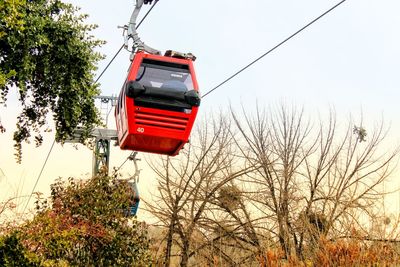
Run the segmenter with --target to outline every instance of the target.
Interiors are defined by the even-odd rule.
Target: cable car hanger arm
[[[138,50],[143,51],[150,54],[157,55],[161,55],[161,51],[158,50],[147,45],[142,41],[138,35],[137,28],[140,24],[136,26],[136,22],[139,13],[144,3],[145,4],[152,4],[153,0],[136,0],[136,5],[134,11],[133,11],[129,22],[127,26],[121,27],[128,32],[125,37],[124,47],[129,51],[129,40],[132,39],[133,41],[131,59],[133,59],[134,53]],[[192,53],[184,53],[171,50],[167,50],[164,56],[179,58],[189,59],[195,62],[196,58]],[[152,8],[153,8],[159,0],[155,0],[155,2]],[[146,17],[148,13],[144,16]]]
[[[149,46],[144,43],[140,38],[136,30],[136,21],[138,17],[138,15],[144,3],[145,4],[152,3],[152,0],[136,0],[136,5],[134,11],[133,11],[129,22],[127,28],[127,34],[125,38],[125,42],[124,45],[127,50],[128,48],[128,43],[129,39],[133,39],[133,47],[132,54],[136,49],[144,51],[150,54],[160,55],[161,53],[160,51]],[[158,0],[156,0],[157,3]]]

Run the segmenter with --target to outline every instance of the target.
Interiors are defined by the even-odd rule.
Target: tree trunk
[[[170,266],[171,250],[172,250],[173,238],[174,218],[172,218],[171,221],[170,226],[168,231],[166,247],[165,252],[165,256],[163,264],[163,266],[168,267]]]
[[[189,266],[188,265],[189,255],[189,251],[190,245],[188,240],[184,238],[183,243],[181,258],[180,266],[183,267]]]

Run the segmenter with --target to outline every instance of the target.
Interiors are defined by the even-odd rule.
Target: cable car
[[[121,211],[125,217],[132,217],[136,216],[139,206],[140,201],[140,197],[137,183],[137,179],[133,180],[118,179],[117,181],[116,179],[116,186],[122,186],[127,190],[129,198],[128,197],[127,202],[125,206]]]
[[[139,193],[136,182],[128,182],[128,186],[131,188],[132,196],[130,200],[129,206],[128,210],[124,210],[126,211],[124,212],[126,217],[131,217],[136,216],[138,210],[140,199]]]
[[[162,154],[176,156],[188,141],[198,110],[200,103],[199,91],[193,64],[194,57],[190,54],[182,54],[168,50],[164,56],[138,51],[135,55],[128,72],[128,75],[119,95],[115,114],[118,136],[118,142],[121,149]]]

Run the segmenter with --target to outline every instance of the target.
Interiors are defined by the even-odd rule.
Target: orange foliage
[[[349,240],[330,241],[322,239],[319,243],[319,246],[313,256],[304,260],[300,260],[295,256],[290,256],[289,259],[284,259],[282,249],[268,249],[264,254],[257,257],[260,266],[284,267],[309,266],[341,266],[345,267],[352,266],[400,266],[400,247],[388,242]]]
[[[399,251],[397,251],[395,246],[386,242],[369,241],[365,243],[361,241],[351,240],[350,241],[344,240],[333,242],[331,241],[321,240],[319,249],[313,261],[316,266],[369,266],[373,265],[386,266],[392,266],[400,264],[400,258]]]

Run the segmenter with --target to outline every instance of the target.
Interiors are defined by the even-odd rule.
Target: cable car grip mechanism
[[[136,28],[137,28],[136,23],[139,13],[144,3],[145,4],[151,4],[153,0],[136,0],[136,5],[131,15],[130,20],[127,26],[120,27],[124,29],[124,33],[125,37],[124,44],[125,49],[132,52],[132,56],[136,50],[141,50],[146,52],[150,54],[160,55],[161,51],[158,50],[151,47],[147,45],[142,41],[138,35]],[[132,50],[129,50],[129,40],[132,39],[133,41]],[[156,2],[159,0],[155,0]],[[125,33],[126,30],[126,35]]]

